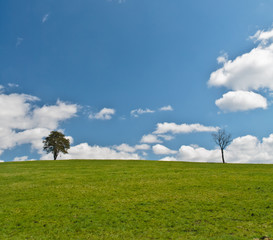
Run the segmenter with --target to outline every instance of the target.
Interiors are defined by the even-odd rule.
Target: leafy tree
[[[60,152],[64,153],[64,154],[68,153],[67,151],[70,147],[70,143],[69,139],[65,138],[65,136],[63,133],[56,131],[51,131],[51,132],[48,137],[46,137],[44,141],[43,140],[44,145],[43,149],[48,153],[52,153],[54,157],[54,160],[56,160]]]
[[[219,129],[217,132],[212,134],[213,139],[218,146],[220,147],[221,151],[222,158],[222,162],[225,163],[224,156],[224,149],[231,143],[232,139],[231,134],[227,134],[224,129]]]

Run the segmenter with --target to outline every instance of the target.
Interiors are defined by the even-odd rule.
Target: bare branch
[[[225,163],[224,156],[224,149],[231,143],[232,139],[231,134],[227,134],[224,129],[219,129],[217,132],[212,134],[213,139],[218,146],[220,147],[222,155],[222,159],[223,163]]]

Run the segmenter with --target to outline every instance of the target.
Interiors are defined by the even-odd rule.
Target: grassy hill
[[[273,165],[244,165],[143,161],[101,161],[71,160],[69,161],[43,161],[0,164],[0,239],[172,239],[260,239],[266,236],[273,238]]]

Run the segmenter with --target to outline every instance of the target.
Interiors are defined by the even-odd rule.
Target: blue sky
[[[212,140],[211,133],[222,127],[232,134],[234,140],[226,150],[227,162],[251,162],[273,163],[273,113],[272,109],[273,73],[273,30],[272,1],[260,0],[223,1],[213,0],[173,1],[159,0],[150,1],[136,0],[27,1],[12,0],[0,1],[0,159],[4,161],[39,159],[52,159],[52,156],[42,151],[42,139],[53,130],[63,131],[72,141],[70,153],[59,158],[135,159],[197,161],[221,161],[220,152]]]

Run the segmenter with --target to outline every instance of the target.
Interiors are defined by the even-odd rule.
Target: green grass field
[[[170,162],[144,161],[105,161],[71,160],[69,161],[42,161],[0,164],[0,239],[129,239],[261,239],[265,236],[273,238],[273,165],[242,165]]]

